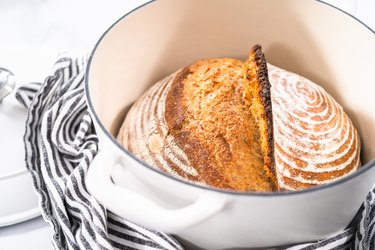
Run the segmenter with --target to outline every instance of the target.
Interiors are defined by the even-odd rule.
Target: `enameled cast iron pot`
[[[87,100],[99,138],[100,151],[89,170],[86,183],[93,196],[109,210],[135,223],[174,234],[203,248],[214,249],[238,247],[261,247],[311,241],[331,236],[346,227],[359,209],[363,200],[375,181],[374,159],[375,155],[375,110],[374,106],[375,80],[373,69],[375,62],[375,35],[369,28],[352,17],[331,6],[317,1],[277,0],[264,1],[260,0],[191,0],[177,1],[159,0],[147,4],[127,14],[106,31],[97,44],[91,55],[87,72],[86,83]],[[320,84],[342,104],[360,133],[362,141],[362,162],[364,166],[356,172],[336,182],[297,192],[269,193],[240,193],[197,186],[159,172],[135,157],[115,141],[116,133],[130,105],[151,85],[174,71],[201,58],[222,57],[245,58],[250,48],[257,43],[261,44],[269,63],[300,74]]]

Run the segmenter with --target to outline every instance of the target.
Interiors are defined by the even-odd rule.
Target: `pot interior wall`
[[[151,85],[170,73],[201,58],[222,57],[230,57],[244,59],[252,46],[257,43],[261,44],[269,62],[275,65],[300,74],[312,80],[322,86],[341,104],[352,119],[362,138],[363,155],[362,160],[364,164],[375,156],[375,112],[373,102],[375,86],[374,75],[371,70],[375,64],[375,35],[367,28],[357,21],[338,10],[325,4],[312,0],[303,1],[291,0],[277,1],[247,0],[188,0],[182,1],[158,0],[143,7],[128,15],[117,23],[101,41],[97,47],[91,62],[89,74],[89,94],[95,111],[104,127],[115,137],[118,128],[129,106]]]

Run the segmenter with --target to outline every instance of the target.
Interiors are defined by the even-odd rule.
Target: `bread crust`
[[[277,178],[279,190],[297,190],[309,188],[336,180],[356,170],[360,165],[360,138],[350,119],[339,104],[321,87],[307,79],[297,74],[289,72],[268,64],[268,75],[272,85],[272,107],[274,119],[274,145],[275,165],[278,173]]]
[[[192,135],[192,131],[182,129],[188,115],[185,104],[183,100],[184,90],[184,81],[191,72],[190,67],[185,67],[175,77],[167,94],[165,105],[165,120],[168,127],[168,132],[174,139],[176,143],[188,157],[190,163],[198,173],[199,179],[200,182],[210,186],[227,189],[231,188],[223,176],[220,174],[212,163],[210,154],[206,148]]]
[[[244,94],[246,79],[244,64],[240,61],[234,59],[225,58],[221,59],[213,59],[201,60],[183,69],[175,78],[167,95],[165,117],[169,129],[169,133],[174,137],[176,142],[185,153],[194,167],[209,186],[244,191],[275,191],[275,181],[269,176],[272,156],[271,146],[267,150],[267,156],[263,156],[259,143],[259,129],[251,111],[251,103],[246,102]],[[266,84],[264,77],[268,77],[266,71],[264,75],[254,77],[257,82],[261,82],[263,89],[253,94],[262,94],[261,100],[270,108],[270,97],[265,95],[270,95],[270,90],[264,91],[271,86]],[[250,53],[251,58],[256,55],[255,64],[251,65],[256,75],[267,67],[262,61],[263,54],[259,54],[259,47]],[[267,110],[267,119],[272,119],[271,110]],[[268,127],[272,132],[272,121],[267,121]],[[268,133],[267,140],[272,140],[272,134]],[[264,160],[268,161],[264,167]]]
[[[256,119],[259,127],[261,136],[260,140],[264,157],[264,164],[271,183],[273,183],[275,190],[278,189],[274,157],[273,126],[272,104],[271,97],[271,85],[268,76],[267,62],[261,46],[257,43],[251,50],[245,64],[246,83],[248,87],[248,91],[245,90],[245,95],[250,95],[244,98],[251,99],[252,111],[253,115]]]

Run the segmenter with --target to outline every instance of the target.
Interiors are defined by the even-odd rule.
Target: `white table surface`
[[[52,73],[52,66],[58,54],[62,52],[67,51],[74,55],[83,55],[89,53],[97,40],[104,30],[125,13],[148,0],[112,0],[108,1],[90,0],[67,0],[63,1],[53,0],[0,0],[0,27],[1,31],[0,42],[0,66],[11,69],[17,77],[19,85],[31,81],[42,81],[46,75]],[[11,249],[24,250],[43,250],[52,248],[51,242],[52,232],[48,224],[40,216],[33,219],[13,225],[0,228],[0,249],[5,250]],[[355,16],[375,31],[375,0],[326,0],[324,1],[339,7]]]

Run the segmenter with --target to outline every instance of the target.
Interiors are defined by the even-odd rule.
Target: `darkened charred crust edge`
[[[271,89],[271,85],[268,76],[268,71],[266,57],[262,51],[262,47],[258,44],[253,46],[250,53],[254,58],[256,66],[256,71],[257,81],[260,86],[258,94],[261,100],[265,110],[264,112],[267,125],[267,141],[269,146],[268,149],[268,157],[270,161],[270,169],[276,177],[276,173],[274,157],[274,151],[273,128],[273,117],[272,112]]]

